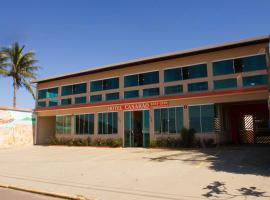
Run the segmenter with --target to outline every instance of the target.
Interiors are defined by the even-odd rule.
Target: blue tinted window
[[[214,128],[214,106],[213,104],[211,105],[202,105],[201,108],[201,126],[202,132],[213,132]]]
[[[243,72],[259,70],[264,69],[266,69],[266,59],[265,55],[255,55],[257,56],[252,56],[236,59],[235,60],[235,67],[240,68],[242,68],[238,70],[241,72],[242,70]]]
[[[87,100],[85,96],[83,97],[76,97],[75,100],[75,104],[79,104],[86,103]]]
[[[78,134],[94,134],[94,114],[82,114],[80,115],[76,115],[75,120],[75,133]]]
[[[68,85],[66,86],[62,86],[61,90],[61,94],[62,96],[71,95],[73,94],[73,86],[72,85]]]
[[[175,68],[173,69],[168,69],[164,70],[164,82],[168,82],[173,81],[182,80],[182,72],[181,68]]]
[[[167,133],[172,133],[172,134],[176,133],[180,133],[183,127],[183,108],[181,107],[174,107],[170,108],[166,108],[158,109],[154,109],[154,129],[156,134]]]
[[[124,79],[124,87],[128,87],[140,85],[145,85],[150,84],[159,83],[159,72],[157,71],[153,72],[149,72],[140,74],[125,76]]]
[[[72,104],[72,99],[70,98],[66,98],[68,99],[61,99],[61,105],[68,105]]]
[[[144,89],[143,91],[143,95],[144,97],[157,96],[159,95],[159,88],[151,88],[147,89]]]
[[[86,93],[87,88],[86,90],[87,85],[86,87],[87,84],[85,83],[80,83],[82,84],[77,84],[73,85],[73,94],[77,94]]]
[[[185,67],[182,68],[183,78],[184,79],[191,79],[196,78],[207,77],[207,65],[205,64],[198,64],[200,65],[196,65]]]
[[[48,89],[47,94],[47,98],[53,98],[58,96],[58,88],[56,87],[57,88],[52,88]]]
[[[119,78],[109,78],[111,79],[107,79],[103,80],[103,90],[115,89],[119,88]]]
[[[224,60],[226,61],[222,61],[214,62],[213,65],[213,74],[214,76],[218,75],[233,74],[234,72],[233,60]]]
[[[48,107],[58,106],[58,102],[60,101],[56,100],[50,100],[48,105],[50,106]]]
[[[38,93],[38,99],[42,99],[47,98],[47,89],[43,89],[45,90],[39,90]]]
[[[102,95],[101,94],[99,95],[94,95],[90,96],[90,101],[91,103],[98,102],[102,101]]]
[[[151,72],[140,74],[139,75],[139,85],[145,85],[150,84],[159,83],[159,72],[157,71],[153,72]]]
[[[117,91],[116,93],[112,93],[106,94],[106,101],[113,100],[118,100],[119,98],[119,94]]]
[[[243,86],[245,87],[250,86],[265,85],[268,83],[268,76],[266,75],[255,75],[257,76],[253,76],[243,77]]]
[[[126,76],[124,78],[124,87],[138,86],[137,85],[139,84],[138,79],[139,81],[138,76],[139,76],[137,73],[136,75],[132,75]]]
[[[196,132],[200,133],[203,132],[213,132],[214,128],[214,105],[212,104],[210,105],[205,105],[189,106],[189,128],[192,128],[196,130]]]
[[[196,83],[192,83],[188,84],[188,92],[203,91],[208,90],[208,82],[198,82]]]
[[[37,102],[37,107],[46,107],[46,102],[44,101],[41,101]]]
[[[109,79],[100,80],[96,81],[92,81],[90,85],[90,89],[92,92],[104,90],[116,89],[119,88],[119,78],[111,78]]]
[[[110,112],[108,113],[98,113],[98,134],[117,134],[118,130],[118,113],[116,112]]]
[[[139,97],[139,91],[137,90],[134,90],[130,91],[125,91],[124,94],[124,98],[127,99],[131,98],[135,98]]]
[[[165,86],[164,89],[164,94],[167,95],[174,94],[178,94],[183,92],[183,86],[181,85],[176,85],[172,86]]]
[[[233,88],[237,88],[237,79],[233,78],[229,79],[217,80],[214,80],[214,89],[222,89]]]
[[[201,128],[200,113],[200,106],[189,106],[189,128],[191,128],[195,129],[196,132],[201,132]]]
[[[97,80],[99,81],[92,81],[90,84],[90,88],[91,92],[100,91],[102,90],[102,80]]]

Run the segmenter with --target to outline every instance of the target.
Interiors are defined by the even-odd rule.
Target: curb
[[[2,184],[0,184],[0,188],[5,188],[15,190],[26,192],[48,196],[52,197],[65,199],[72,200],[91,200],[86,198],[80,195],[76,196],[69,195],[67,194],[53,193],[40,190],[32,189],[28,188],[24,188],[10,185]]]

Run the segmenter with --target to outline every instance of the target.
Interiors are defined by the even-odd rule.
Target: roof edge
[[[117,63],[105,65],[98,67],[88,69],[77,72],[72,73],[68,73],[58,76],[53,76],[51,77],[34,80],[33,79],[32,83],[38,83],[45,82],[67,78],[82,75],[98,72],[111,70],[117,68],[122,67],[133,66],[131,65],[141,64],[160,61],[163,60],[185,56],[193,55],[225,49],[230,48],[244,46],[261,43],[268,42],[270,41],[270,35],[265,35],[263,36],[255,37],[236,41],[221,43],[222,44],[203,46],[205,47],[194,48],[186,50],[177,51],[170,53],[166,53],[154,56],[151,56],[135,59],[130,60]]]

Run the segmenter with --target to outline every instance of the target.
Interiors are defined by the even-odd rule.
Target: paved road
[[[10,189],[4,188],[0,188],[0,199],[3,200],[62,200],[64,199],[55,198],[47,196],[40,195],[26,192],[18,191]]]
[[[238,147],[216,148],[204,150],[170,150],[154,149],[132,148],[101,148],[85,147],[33,146],[35,147],[4,149],[0,149],[0,183],[5,184],[42,190],[52,192],[75,195],[82,195],[90,199],[107,200],[115,199],[121,200],[196,200],[217,197],[216,199],[251,200],[270,200],[270,146],[266,147]]]

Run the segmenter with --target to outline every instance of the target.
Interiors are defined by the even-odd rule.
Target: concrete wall
[[[25,145],[33,145],[34,128],[35,124],[35,118],[33,113],[31,110],[17,109],[10,108],[6,107],[0,107],[0,147],[20,146]]]
[[[55,125],[56,127],[55,120],[55,116],[50,116],[48,117],[38,117],[37,120],[37,133],[39,134],[36,134],[35,144],[41,145],[45,145],[48,144],[49,140],[54,136],[55,136]]]

